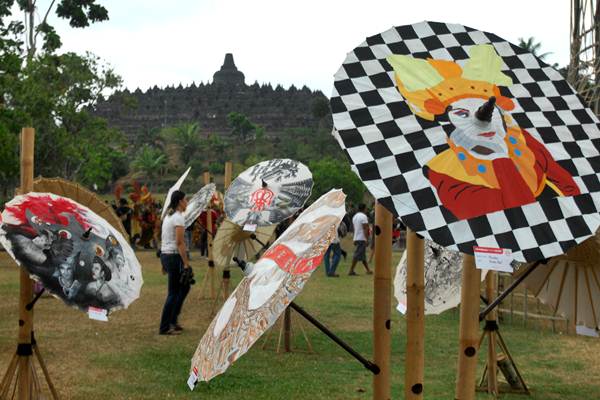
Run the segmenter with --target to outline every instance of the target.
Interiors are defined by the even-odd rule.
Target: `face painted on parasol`
[[[477,118],[476,113],[487,101],[477,98],[468,98],[456,101],[449,107],[448,114],[449,120],[456,129],[450,134],[450,138],[456,146],[464,147],[473,157],[481,159],[490,160],[503,157],[508,157],[508,147],[505,140],[507,134],[506,127],[500,108],[494,107],[492,112],[490,121],[482,121]]]

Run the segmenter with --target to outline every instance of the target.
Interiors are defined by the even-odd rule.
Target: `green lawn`
[[[212,301],[200,299],[201,275],[183,310],[181,322],[186,329],[182,336],[157,336],[158,323],[166,290],[166,281],[152,252],[139,252],[144,269],[145,283],[141,297],[127,310],[114,313],[109,323],[88,320],[86,315],[52,298],[42,298],[36,307],[35,326],[40,346],[59,392],[66,399],[294,399],[371,399],[372,375],[318,331],[303,322],[315,352],[309,355],[299,328],[300,316],[293,314],[295,352],[286,354],[273,351],[279,331],[278,324],[267,344],[270,349],[263,350],[261,341],[224,374],[207,383],[200,383],[192,393],[186,385],[190,359],[200,338],[209,323]],[[600,340],[555,334],[545,330],[525,329],[516,324],[503,326],[503,334],[532,392],[531,399],[600,399]],[[371,276],[347,277],[347,263],[340,266],[342,276],[337,279],[326,278],[320,267],[296,301],[368,358],[372,352],[372,281]],[[440,316],[428,317],[426,321],[426,366],[425,399],[453,399],[458,336],[458,311],[452,310]],[[16,346],[18,277],[17,268],[5,253],[0,253],[0,370],[2,375]],[[393,399],[403,398],[405,335],[405,321],[394,309],[392,327]],[[192,262],[199,276],[207,269],[197,255]],[[504,395],[504,399],[516,399],[522,396]],[[478,394],[479,399],[491,398],[484,394]],[[241,274],[234,270],[235,282]]]

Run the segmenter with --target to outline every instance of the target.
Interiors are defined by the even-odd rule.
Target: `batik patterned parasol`
[[[256,226],[262,226],[276,224],[291,216],[299,210],[310,196],[313,184],[312,175],[307,167],[300,162],[288,159],[274,159],[259,163],[243,172],[232,183],[225,194],[225,213],[230,220],[243,227],[247,225]]]
[[[184,214],[186,228],[190,226],[200,215],[207,207],[212,199],[213,195],[216,191],[216,186],[213,182],[204,186],[197,192],[194,195],[189,201]]]
[[[132,249],[121,233],[91,210],[70,199],[52,194],[32,192],[24,195],[16,197],[6,204],[1,216],[0,235],[0,242],[19,265],[26,269],[35,280],[41,282],[47,290],[67,303],[86,311],[90,306],[110,310],[125,308],[138,297],[143,283],[140,265]]]
[[[213,244],[213,258],[216,266],[226,268],[230,266],[230,264],[233,256],[243,260],[254,261],[256,257],[263,249],[263,244],[267,246],[272,238],[276,225],[270,225],[258,228],[253,232],[244,231],[242,227],[226,219],[222,223],[217,231]]]
[[[165,198],[165,202],[163,206],[163,208],[161,212],[161,218],[163,221],[167,212],[171,197],[172,193],[175,191],[180,189],[191,169],[191,167],[188,167],[188,168],[183,174],[169,190]]]
[[[345,214],[345,196],[341,190],[332,190],[320,198],[303,212],[254,265],[246,267],[245,276],[214,319],[203,336],[192,360],[192,371],[198,371],[198,379],[207,381],[222,373],[249,349],[267,329],[272,326],[280,315],[301,290],[314,270],[320,263],[324,253],[335,236],[338,225]]]
[[[438,314],[460,305],[462,261],[461,253],[447,249],[429,240],[425,240],[424,269],[424,277],[425,291],[424,295],[425,315]],[[406,300],[407,254],[405,250],[397,267],[394,282],[394,294],[398,302],[397,308],[402,314],[406,314]],[[487,271],[483,270],[481,275],[484,280]]]
[[[597,119],[558,72],[526,51],[492,34],[453,24],[422,22],[417,24],[397,27],[371,37],[350,53],[336,75],[331,102],[336,138],[350,159],[354,169],[375,197],[414,231],[448,248],[471,254],[474,246],[510,248],[516,261],[533,261],[561,254],[592,235],[600,224],[600,180],[600,133]]]

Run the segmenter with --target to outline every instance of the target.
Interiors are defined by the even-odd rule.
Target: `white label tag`
[[[474,246],[474,253],[476,268],[484,270],[492,270],[511,273],[514,272],[511,262],[513,261],[512,252],[510,249],[495,248],[489,247],[482,247]]]
[[[191,391],[193,391],[198,381],[198,371],[197,367],[194,367],[187,381],[188,387],[189,387]]]
[[[88,310],[88,315],[90,319],[107,322],[108,320],[108,311],[104,309],[93,307],[89,307]]]
[[[245,224],[243,228],[244,231],[253,232],[255,232],[257,228],[257,224]]]
[[[576,333],[579,335],[587,336],[592,337],[596,337],[596,338],[600,337],[599,333],[596,329],[592,329],[587,327],[583,325],[576,325]]]

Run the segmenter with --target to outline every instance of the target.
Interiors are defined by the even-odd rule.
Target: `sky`
[[[60,19],[51,20],[63,40],[63,50],[81,53],[89,51],[99,56],[122,76],[125,87],[134,90],[139,87],[144,90],[155,85],[160,87],[212,81],[212,74],[222,66],[225,53],[233,53],[236,65],[245,75],[247,84],[268,82],[286,87],[305,85],[314,90],[320,90],[328,97],[331,93],[334,74],[343,62],[346,55],[368,37],[395,26],[410,24],[425,20],[458,23],[493,33],[514,43],[521,37],[533,37],[542,44],[542,52],[553,52],[546,61],[566,66],[569,56],[569,0],[505,0],[501,1],[371,0],[306,0],[302,1],[240,0],[99,0],[108,9],[110,20],[84,29],[73,29]],[[51,0],[38,0],[41,16]]]

